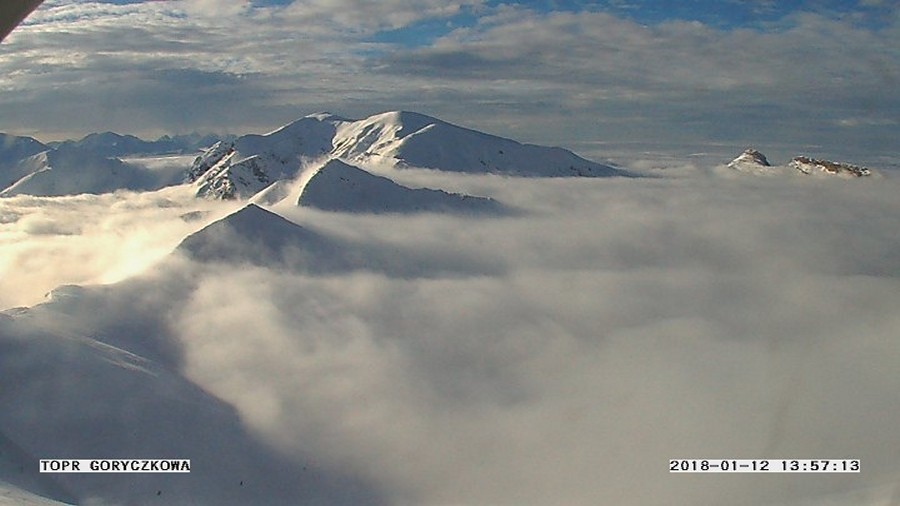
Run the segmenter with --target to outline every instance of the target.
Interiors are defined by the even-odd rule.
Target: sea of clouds
[[[202,202],[179,190],[58,198],[18,197],[0,200],[0,302],[3,307],[32,305],[57,284],[113,283],[143,271],[137,279],[103,288],[106,311],[69,306],[66,323],[102,336],[117,328],[116,347],[128,349],[128,329],[167,344],[165,354],[144,342],[140,351],[233,407],[250,434],[289,462],[312,461],[371,485],[385,504],[462,504],[785,505],[842,503],[889,504],[900,474],[900,434],[894,428],[900,413],[900,313],[900,204],[896,177],[857,180],[735,177],[686,161],[675,169],[645,171],[653,177],[629,179],[540,179],[442,174],[414,170],[393,174],[401,182],[489,196],[520,211],[510,216],[364,215],[322,212],[281,203],[272,210],[313,231],[380,252],[423,263],[402,276],[363,262],[360,268],[315,273],[249,265],[198,264],[171,252],[184,236],[237,208],[238,204]],[[841,475],[680,475],[667,473],[670,458],[860,458],[863,473]],[[440,258],[441,269],[429,270],[428,258]]]

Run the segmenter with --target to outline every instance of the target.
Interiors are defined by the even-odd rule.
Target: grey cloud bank
[[[876,27],[807,10],[758,29],[722,29],[695,22],[670,21],[648,27],[604,12],[538,12],[519,6],[412,5],[378,3],[363,9],[341,4],[297,2],[285,7],[214,8],[188,2],[152,2],[124,5],[50,2],[0,48],[2,130],[48,138],[80,135],[96,129],[151,134],[197,130],[244,132],[286,122],[306,113],[326,109],[359,118],[382,110],[413,109],[524,141],[572,146],[585,141],[672,143],[700,146],[724,142],[734,151],[751,144],[764,149],[766,144],[822,151],[822,156],[850,158],[891,153],[898,131],[900,60],[895,44],[899,19],[893,10]],[[379,30],[414,27],[423,22],[448,19],[465,7],[479,13],[476,22],[414,46],[377,42]]]

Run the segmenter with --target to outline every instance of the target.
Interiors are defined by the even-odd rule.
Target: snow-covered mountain
[[[457,172],[492,173],[521,176],[555,177],[574,176],[600,177],[622,175],[622,171],[584,159],[565,149],[527,144],[461,127],[432,117],[412,112],[395,111],[372,116],[363,120],[341,124],[334,142],[334,156],[365,161],[372,159],[389,161],[401,167],[418,167]]]
[[[14,162],[49,149],[48,146],[30,137],[24,137],[0,133],[0,166]]]
[[[0,189],[5,188],[30,173],[27,168],[20,166],[20,162],[27,158],[50,149],[49,147],[38,141],[29,137],[23,137],[5,134],[0,134]]]
[[[727,165],[728,168],[742,172],[757,173],[765,173],[773,171],[772,165],[762,153],[752,148],[748,148],[736,158]]]
[[[583,176],[595,177],[625,175],[622,171],[581,158],[568,150],[526,144],[460,127],[425,115],[409,112],[390,112],[359,120],[350,120],[326,113],[307,116],[265,135],[246,135],[233,142],[218,143],[196,159],[186,174],[186,181],[196,183],[198,196],[215,198],[248,198],[278,180],[293,178],[298,174],[304,162],[324,157],[344,159],[352,163],[387,163],[396,167],[417,167],[448,171],[546,177]]]
[[[404,278],[429,277],[453,274],[459,271],[492,273],[496,268],[489,259],[464,258],[438,251],[402,251],[390,245],[364,244],[333,236],[299,225],[255,204],[251,203],[239,210],[207,226],[184,239],[175,250],[197,262],[236,265],[253,265],[282,268],[291,271],[319,274],[364,270],[379,272]]]
[[[772,165],[763,153],[751,148],[749,148],[728,164],[727,168],[739,172],[759,175],[790,174],[837,176],[847,178],[870,176],[874,173],[870,169],[846,163],[815,159],[804,156],[796,156],[786,165]]]
[[[18,176],[14,181],[0,190],[1,197],[23,194],[42,196],[55,196],[85,193],[100,194],[124,189],[131,190],[145,190],[158,188],[163,183],[157,174],[137,166],[126,163],[116,158],[109,158],[68,150],[55,150],[49,149],[21,160],[9,169],[7,174]]]
[[[276,497],[285,504],[326,504],[325,498],[340,504],[377,504],[376,493],[355,480],[317,466],[289,461],[251,434],[233,408],[205,391],[183,375],[180,364],[183,359],[165,325],[146,326],[166,314],[177,314],[179,303],[185,303],[183,291],[162,302],[152,298],[136,303],[149,292],[161,289],[156,280],[145,279],[115,286],[76,290],[34,308],[0,316],[0,382],[11,387],[0,390],[0,423],[5,441],[0,441],[0,449],[15,448],[16,455],[1,456],[13,464],[0,467],[0,504],[5,496],[32,501],[12,504],[57,504],[49,499],[76,504],[207,504],[238,505],[258,503],[259,497]],[[40,458],[191,459],[191,474],[38,474],[36,462]],[[144,354],[147,342],[173,350],[169,358]],[[171,278],[166,282],[170,293],[173,282]],[[19,476],[27,471],[29,480]]]
[[[306,116],[264,135],[253,134],[216,142],[195,159],[181,181],[194,184],[198,196],[216,199],[248,199],[278,181],[295,179],[304,167],[315,160],[338,158],[354,163],[387,165],[400,168],[413,167],[460,172],[549,177],[580,176],[592,177],[626,175],[623,171],[584,159],[565,149],[530,145],[460,127],[425,115],[409,112],[389,112],[356,121],[325,113]],[[164,137],[154,141],[145,141],[134,136],[107,132],[91,134],[80,140],[45,145],[26,137],[0,135],[0,195],[6,196],[24,193],[36,195],[55,195],[111,192],[119,189],[142,190],[178,183],[170,180],[160,181],[159,177],[124,163],[115,157],[190,151],[211,138],[199,136]]]
[[[40,495],[31,492],[26,488],[21,488],[11,484],[0,481],[0,506],[68,506],[74,504],[73,502],[62,502]]]
[[[205,262],[244,263],[258,265],[278,265],[296,268],[310,266],[320,270],[324,262],[329,264],[340,256],[340,249],[330,240],[320,234],[295,224],[254,204],[250,204],[228,216],[209,225],[184,239],[176,249],[195,260]]]
[[[198,386],[184,370],[184,344],[170,321],[184,316],[201,283],[211,276],[227,278],[249,264],[310,274],[326,274],[363,269],[405,278],[461,272],[477,277],[481,260],[456,253],[405,250],[394,246],[355,243],[301,226],[252,203],[188,236],[171,256],[144,275],[109,285],[59,287],[50,293],[46,302],[37,306],[0,311],[0,384],[16,386],[0,392],[0,496],[21,499],[17,504],[162,504],[243,505],[270,501],[274,504],[384,505],[378,490],[355,473],[346,473],[320,462],[286,457],[250,430],[235,408]],[[42,458],[190,458],[191,474],[38,474],[36,461]],[[224,318],[245,318],[231,300],[218,301]]]
[[[39,473],[39,459],[30,454],[0,429],[0,505],[61,504],[73,504],[76,500],[54,481],[50,475]]]
[[[440,190],[424,188],[414,189],[403,186],[386,177],[375,175],[336,159],[332,159],[314,173],[304,186],[298,200],[298,205],[312,207],[324,210],[363,213],[399,213],[429,211],[440,212],[499,212],[503,210],[502,204],[492,199],[451,193]]]
[[[54,147],[58,149],[76,149],[87,150],[93,153],[111,157],[116,156],[125,156],[134,154],[151,153],[157,152],[149,141],[145,141],[133,135],[125,135],[107,131],[102,133],[93,133],[88,135],[77,141],[70,140],[58,144]]]
[[[221,199],[248,198],[278,180],[294,178],[305,161],[320,157],[329,153],[338,124],[347,121],[333,115],[320,114],[305,117],[264,135],[245,135],[232,142],[220,141],[196,158],[186,175],[186,181],[196,183],[198,196]]]
[[[102,133],[92,133],[79,140],[69,140],[61,142],[48,143],[48,146],[62,150],[72,149],[84,151],[97,156],[110,157],[121,157],[188,153],[193,153],[200,149],[207,148],[220,140],[220,136],[194,134],[170,136],[164,136],[152,141],[145,140],[133,135],[125,135],[112,132],[104,132]]]
[[[858,177],[863,177],[873,175],[870,169],[847,163],[816,159],[804,156],[799,156],[794,158],[789,162],[788,166],[808,175],[827,175],[851,178]]]

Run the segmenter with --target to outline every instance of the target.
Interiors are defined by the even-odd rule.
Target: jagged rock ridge
[[[862,177],[871,175],[870,169],[847,163],[815,159],[804,156],[799,156],[792,159],[789,163],[789,167],[793,168],[805,174],[813,174],[817,172],[826,174],[853,177]]]
[[[805,175],[823,175],[847,177],[862,177],[869,176],[873,173],[870,169],[847,163],[816,159],[804,156],[798,156],[791,159],[787,166],[773,166],[762,152],[749,148],[729,163],[726,167],[740,172],[760,174],[787,174],[796,171]]]

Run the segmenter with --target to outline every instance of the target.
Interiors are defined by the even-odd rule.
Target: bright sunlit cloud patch
[[[233,206],[194,199],[183,187],[145,194],[122,192],[112,194],[49,198],[43,197],[21,196],[0,199],[0,307],[32,305],[41,301],[46,293],[60,284],[112,283],[139,273],[170,253],[182,238],[207,222],[220,216]],[[200,220],[183,219],[179,216],[201,210]]]

